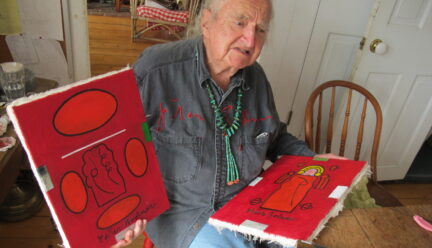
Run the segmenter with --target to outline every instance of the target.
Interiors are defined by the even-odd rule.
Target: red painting
[[[262,208],[286,212],[292,212],[296,208],[298,204],[302,202],[312,188],[321,189],[327,184],[329,175],[324,175],[324,169],[322,166],[315,165],[311,166],[307,166],[296,172],[290,172],[278,178],[275,182],[275,184],[280,184],[280,187],[270,194],[270,195],[264,202],[261,207]]]
[[[222,228],[226,228],[265,240],[279,243],[285,246],[295,246],[298,240],[312,241],[330,217],[336,216],[342,205],[343,200],[353,187],[367,172],[368,168],[367,163],[363,161],[314,159],[310,157],[292,156],[283,156],[267,170],[211,217],[209,221],[212,225]]]
[[[8,107],[8,112],[26,151],[34,171],[64,242],[66,247],[109,247],[123,237],[126,230],[131,228],[137,219],[151,220],[169,207],[150,134],[132,70],[127,69],[112,74],[77,83],[56,89],[46,94],[32,97],[12,104]]]

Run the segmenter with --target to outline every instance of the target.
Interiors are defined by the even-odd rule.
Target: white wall
[[[62,0],[65,38],[66,43],[67,57],[69,68],[73,81],[89,78],[91,76],[89,50],[88,32],[87,15],[87,0]]]

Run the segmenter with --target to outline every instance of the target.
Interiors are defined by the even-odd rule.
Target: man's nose
[[[256,34],[256,29],[253,25],[246,27],[243,34],[243,38],[247,47],[253,47],[255,46]]]

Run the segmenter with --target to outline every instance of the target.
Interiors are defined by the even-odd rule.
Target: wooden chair
[[[185,11],[176,10],[162,9],[149,6],[146,6],[146,0],[131,0],[130,2],[132,33],[132,37],[133,41],[146,40],[161,42],[171,41],[168,37],[174,38],[180,40],[185,36],[186,30],[189,24],[193,23],[200,8],[201,0],[189,0]],[[151,34],[152,31],[162,31],[168,31],[168,36],[164,38],[155,37],[155,33]]]
[[[402,204],[382,186],[377,183],[377,156],[382,126],[382,112],[379,104],[375,97],[368,91],[364,88],[351,82],[346,81],[334,80],[325,83],[317,87],[311,94],[308,100],[306,107],[304,129],[305,127],[305,140],[309,147],[317,153],[323,153],[321,147],[325,146],[325,153],[334,153],[344,157],[347,142],[349,126],[354,124],[353,120],[359,120],[356,140],[350,143],[356,145],[351,150],[356,151],[352,159],[359,160],[363,141],[368,102],[371,104],[375,113],[375,122],[370,159],[370,164],[372,172],[372,178],[367,185],[370,194],[375,200],[378,205],[385,206],[401,206]],[[333,139],[335,135],[334,129],[335,123],[335,106],[339,104],[339,109],[343,108],[343,101],[337,104],[336,89],[341,88],[346,90],[346,105],[344,110],[345,114],[343,120],[342,128],[340,136],[340,144],[338,152],[332,151],[332,149],[336,149],[335,143]],[[363,101],[361,115],[356,118],[351,116],[352,100],[355,97]],[[331,94],[329,102],[329,110],[326,130],[322,130],[322,122],[326,121],[326,115],[323,119],[323,106],[324,96],[328,96],[331,90]],[[316,123],[314,123],[314,105],[318,101],[317,107]],[[321,136],[323,132],[326,132],[325,144],[321,145],[322,141]],[[330,89],[325,93],[326,89]],[[314,129],[315,124],[315,134]]]

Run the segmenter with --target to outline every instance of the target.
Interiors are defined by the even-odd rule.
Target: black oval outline
[[[84,212],[88,204],[89,198],[88,191],[87,193],[86,186],[80,175],[80,174],[75,171],[67,171],[63,176],[60,182],[60,194],[64,204],[70,212],[77,214]],[[86,200],[84,208],[83,207],[82,211],[77,212],[70,209],[69,205],[66,203],[63,192],[63,186],[62,188],[64,178],[71,173],[72,173],[76,174],[81,181],[84,191],[86,195]]]
[[[125,218],[134,212],[138,207],[141,203],[142,202],[141,197],[137,194],[134,194],[130,195],[121,199],[114,203],[109,207],[103,211],[101,215],[97,218],[96,224],[97,228],[101,229],[102,230],[107,229],[117,224],[123,220]],[[130,197],[135,196],[137,197],[139,201],[135,208],[132,210],[131,210],[129,214],[125,216],[118,221],[112,224],[111,225],[104,228],[100,227],[99,222],[101,217],[110,209],[119,202],[127,198],[132,198]]]
[[[93,89],[88,89],[81,91],[78,92],[74,94],[64,101],[56,111],[54,115],[52,120],[52,124],[57,133],[58,133],[64,136],[69,136],[71,137],[81,135],[92,132],[102,127],[108,123],[116,114],[118,109],[118,101],[115,95],[110,92],[106,90],[100,89],[95,89],[97,88]],[[69,101],[73,98],[80,94],[82,94],[90,91],[98,91],[106,93],[112,96],[115,101],[116,105],[115,109],[113,113],[109,119],[108,119],[102,124],[95,128],[81,133],[73,134],[66,134],[57,129],[55,122],[56,117],[60,109]]]
[[[125,162],[127,166],[127,168],[132,175],[136,177],[140,177],[144,176],[147,172],[149,165],[148,167],[149,162],[149,158],[147,149],[144,143],[139,138],[135,137],[128,139],[125,146],[124,151]],[[147,162],[147,165],[145,171],[141,174],[143,175],[137,175],[131,171],[127,158],[126,153],[127,147],[129,143],[132,140],[138,140],[138,142],[140,142],[144,148],[146,158]]]

